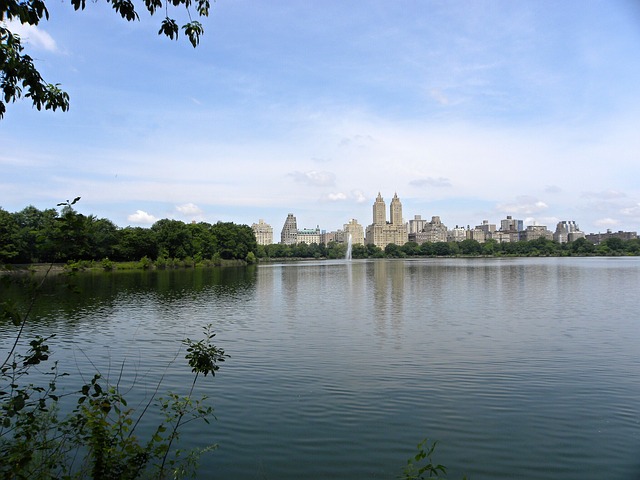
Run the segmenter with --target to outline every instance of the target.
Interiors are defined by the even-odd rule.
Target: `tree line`
[[[80,214],[69,205],[65,205],[60,212],[53,208],[42,210],[30,206],[11,214],[0,207],[0,263],[19,264],[78,261],[87,260],[138,261],[145,257],[152,260],[165,258],[182,260],[190,258],[195,261],[217,257],[227,260],[246,260],[257,254],[257,243],[252,229],[246,225],[238,225],[231,222],[205,223],[185,223],[179,220],[163,219],[156,222],[149,228],[137,227],[118,228],[111,220]]]
[[[543,238],[502,244],[492,239],[482,243],[470,238],[460,242],[425,242],[421,244],[414,242],[408,242],[403,245],[389,244],[383,249],[374,245],[352,245],[352,259],[376,258],[436,257],[465,256],[596,256],[621,255],[640,255],[640,239],[626,240],[611,237],[597,246],[583,238],[566,244]],[[326,245],[322,244],[305,244],[287,245],[277,244],[258,247],[258,258],[344,258],[346,253],[346,244],[330,242]]]

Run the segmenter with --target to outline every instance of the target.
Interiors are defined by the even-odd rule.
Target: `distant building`
[[[409,220],[409,223],[408,234],[414,234],[423,231],[424,227],[427,222],[426,220],[422,219],[421,215],[415,215],[413,220]]]
[[[296,217],[291,213],[289,213],[286,219],[281,232],[281,244],[288,245],[294,245],[298,242],[297,235],[298,237],[297,222]]]
[[[338,243],[339,242],[338,238],[342,239],[343,233],[343,232],[339,230],[336,232],[337,231],[328,232],[324,231],[322,232],[320,237],[321,243],[325,244],[326,245],[330,243],[330,242],[334,242]]]
[[[447,232],[447,242],[460,242],[466,239],[466,229],[457,225],[452,229]]]
[[[522,232],[521,239],[526,241],[535,240],[539,238],[545,238],[553,241],[553,233],[547,229],[547,227],[543,225],[531,225],[526,227],[526,231]]]
[[[501,226],[500,231],[505,232],[520,232],[524,230],[523,220],[512,219],[512,216],[507,216],[506,219],[501,220]]]
[[[258,245],[268,245],[273,244],[273,229],[270,224],[265,223],[263,219],[259,219],[259,222],[252,224],[252,229],[254,233]]]
[[[633,240],[638,238],[637,232],[626,232],[622,231],[614,232],[608,229],[606,233],[588,234],[584,237],[590,242],[597,245],[601,243],[610,238],[619,238],[622,240]]]
[[[351,241],[352,245],[361,244],[359,245],[364,245],[365,243],[364,229],[355,219],[351,219],[349,223],[343,225],[344,230],[343,243],[348,243],[349,235],[351,236]]]
[[[321,244],[321,233],[318,225],[315,229],[302,229],[297,231],[297,243],[306,243],[307,245],[316,244]]]
[[[499,243],[512,243],[520,241],[520,232],[516,231],[500,231],[502,230],[491,233],[491,239],[492,239]]]
[[[474,240],[480,243],[484,243],[486,239],[491,233],[489,230],[485,230],[478,227],[476,227],[473,229],[467,228],[466,233],[465,231],[466,239]]]
[[[416,232],[409,235],[409,240],[421,244],[427,242],[433,243],[438,242],[446,242],[448,238],[448,233],[447,228],[441,221],[439,216],[433,216],[431,221],[425,223],[421,231]]]
[[[562,221],[557,224],[556,229],[553,235],[553,239],[559,243],[563,243],[572,242],[580,238],[584,238],[585,236],[584,232],[581,232],[578,226],[575,221]]]
[[[482,230],[485,234],[486,239],[490,238],[491,234],[496,231],[496,225],[494,224],[489,224],[488,220],[483,220],[481,225],[476,226],[475,229],[478,230]]]
[[[447,242],[447,227],[441,221],[440,216],[433,216],[430,222],[426,223],[423,229],[424,239],[423,241],[417,243],[424,243],[425,241],[433,243],[438,242]]]
[[[385,248],[388,244],[393,243],[397,245],[404,245],[408,240],[407,228],[402,219],[402,205],[396,193],[391,201],[390,210],[390,222],[386,223],[386,205],[380,193],[379,193],[373,205],[373,223],[367,227],[365,240],[367,244],[373,244],[381,248]]]
[[[499,231],[492,232],[490,237],[500,243],[509,243],[516,242],[523,239],[524,222],[521,220],[513,219],[512,216],[507,216],[506,219],[501,220],[501,226]]]

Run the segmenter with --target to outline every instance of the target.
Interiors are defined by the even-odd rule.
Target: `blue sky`
[[[402,201],[404,218],[439,216],[448,227],[498,222],[507,215],[552,228],[561,220],[575,220],[585,232],[640,229],[640,3],[634,0],[491,1],[272,1],[216,0],[204,24],[205,34],[196,50],[183,37],[177,43],[157,35],[161,16],[150,17],[140,10],[141,22],[126,23],[103,2],[87,2],[86,11],[74,12],[69,2],[49,2],[50,20],[31,30],[19,29],[46,81],[60,84],[71,96],[70,112],[38,112],[23,100],[10,105],[0,125],[0,207],[13,212],[30,205],[46,209],[63,200],[81,196],[78,211],[112,219],[118,226],[148,226],[160,218],[251,224],[262,218],[273,226],[277,241],[287,213],[295,214],[300,228],[339,229],[353,217],[364,226],[372,222],[372,202],[380,191],[388,205],[395,191]],[[173,9],[173,15],[182,21],[183,11]]]

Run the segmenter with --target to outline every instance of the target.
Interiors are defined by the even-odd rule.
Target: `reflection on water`
[[[47,284],[27,333],[56,333],[56,357],[73,373],[90,373],[94,367],[113,373],[125,362],[134,399],[141,402],[164,373],[164,387],[178,390],[190,373],[176,357],[182,337],[198,338],[203,324],[214,323],[218,342],[231,356],[214,379],[202,385],[214,401],[218,419],[210,429],[191,423],[182,437],[195,446],[218,442],[221,448],[203,460],[206,478],[236,479],[337,478],[395,478],[418,442],[425,436],[440,441],[436,459],[449,467],[449,478],[498,479],[640,479],[640,331],[636,298],[640,285],[640,261],[636,258],[545,259],[444,259],[302,262],[245,268],[81,275],[73,279],[82,294],[69,291],[59,278]],[[3,340],[10,338],[11,328],[0,327]]]

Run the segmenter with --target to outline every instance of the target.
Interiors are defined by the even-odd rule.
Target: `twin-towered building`
[[[389,221],[386,215],[386,203],[379,192],[373,204],[372,223],[364,229],[354,218],[344,225],[342,230],[331,232],[321,231],[318,225],[315,229],[298,229],[296,217],[289,213],[282,228],[280,242],[285,245],[321,243],[327,244],[330,242],[347,243],[351,237],[351,244],[371,244],[384,249],[389,244],[403,245],[409,241],[421,244],[425,242],[458,242],[470,239],[482,243],[490,239],[503,243],[545,238],[563,243],[573,241],[586,236],[579,229],[575,221],[562,221],[557,224],[556,231],[552,232],[542,225],[530,225],[525,228],[522,220],[508,216],[500,222],[500,229],[486,220],[474,228],[457,226],[449,230],[442,222],[439,216],[433,216],[429,222],[416,214],[414,219],[404,222],[402,212],[402,204],[396,193],[392,199],[389,210]],[[263,245],[273,244],[273,228],[262,220],[252,226],[258,244]]]
[[[404,245],[408,240],[408,236],[407,227],[403,220],[402,213],[402,205],[396,193],[391,201],[389,223],[386,219],[386,205],[380,193],[378,195],[373,205],[373,223],[366,228],[365,244],[371,244],[383,248],[387,245],[393,243],[397,245]]]

